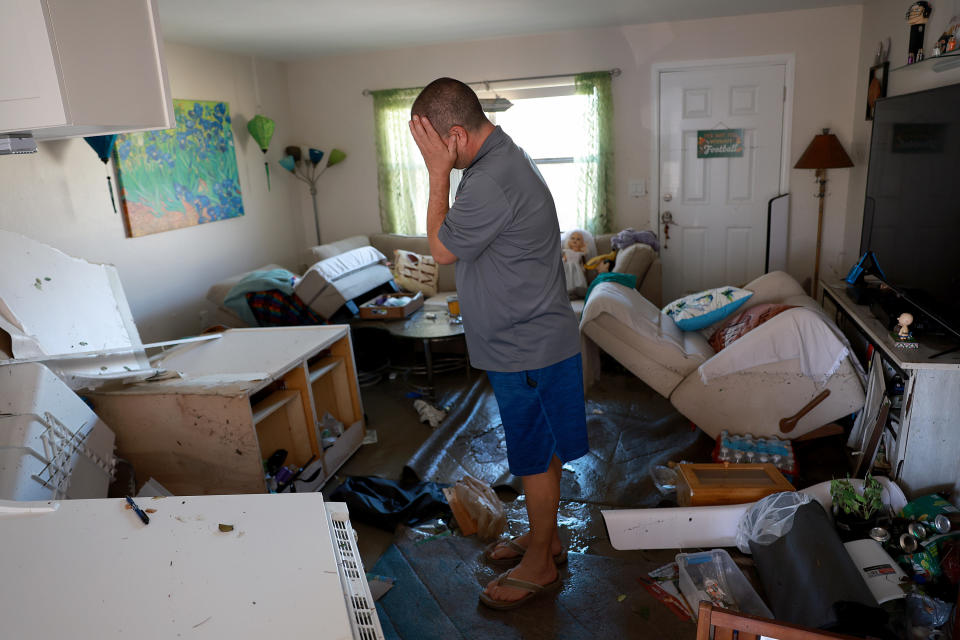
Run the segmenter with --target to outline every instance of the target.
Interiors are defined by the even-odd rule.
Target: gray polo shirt
[[[458,259],[456,266],[457,287],[471,363],[481,369],[502,372],[510,372],[544,368],[579,353],[579,327],[568,298],[562,264],[559,226],[552,196],[534,163],[499,126],[487,138],[472,163],[464,172],[455,201],[439,231],[439,239]]]

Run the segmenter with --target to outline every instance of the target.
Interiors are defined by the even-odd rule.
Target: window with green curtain
[[[409,132],[410,108],[422,89],[416,88],[372,91],[374,104],[379,202],[382,230],[387,233],[412,234],[425,234],[426,203],[429,195],[429,178],[421,155]],[[418,211],[423,206],[423,212]]]
[[[536,162],[554,196],[562,229],[584,228],[594,234],[611,232],[613,203],[612,102],[610,72],[603,71],[576,75],[568,93],[562,91],[553,98],[527,97],[524,90],[514,91],[511,99],[515,106],[507,111],[491,115],[492,122],[500,125]],[[410,109],[420,88],[373,91],[380,213],[383,232],[424,235],[426,231],[426,208],[429,195],[429,178],[419,151],[409,132]],[[455,192],[458,176],[452,176],[451,191]]]
[[[578,197],[579,222],[593,234],[609,233],[612,229],[613,193],[613,168],[612,125],[613,111],[610,72],[603,71],[575,75],[575,92],[586,97],[583,125],[585,142],[577,159],[580,170]]]

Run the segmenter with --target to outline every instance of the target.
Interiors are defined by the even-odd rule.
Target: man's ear
[[[469,139],[469,134],[465,128],[459,125],[455,125],[450,128],[450,135],[456,137],[457,141],[456,148],[461,149],[467,146]]]

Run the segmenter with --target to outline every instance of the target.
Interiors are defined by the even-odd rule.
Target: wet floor
[[[561,484],[560,534],[571,552],[561,593],[512,612],[493,612],[477,604],[478,592],[497,574],[479,559],[484,545],[473,536],[465,538],[443,527],[427,531],[405,530],[391,534],[354,522],[365,568],[397,578],[396,586],[378,603],[387,638],[548,638],[581,637],[695,638],[695,626],[678,618],[642,588],[636,578],[672,560],[676,551],[617,551],[611,547],[600,513],[602,508],[656,506],[667,498],[656,490],[650,476],[651,466],[671,460],[708,461],[713,442],[677,413],[665,399],[631,375],[607,371],[586,396],[591,454],[564,465]],[[498,488],[505,503],[509,534],[516,535],[526,531],[525,502],[516,479],[509,474],[496,404],[484,375],[474,372],[471,378],[451,373],[442,379],[437,402],[451,411],[447,421],[436,431],[419,422],[402,380],[386,380],[362,392],[369,428],[377,431],[379,443],[365,446],[343,467],[340,475],[371,475],[452,483],[468,473]],[[333,479],[325,493],[339,483]]]

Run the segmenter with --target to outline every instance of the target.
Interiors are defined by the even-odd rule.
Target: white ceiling
[[[728,16],[863,3],[867,0],[437,0],[158,0],[162,32],[171,41],[284,60],[440,43],[549,32],[561,30]]]

